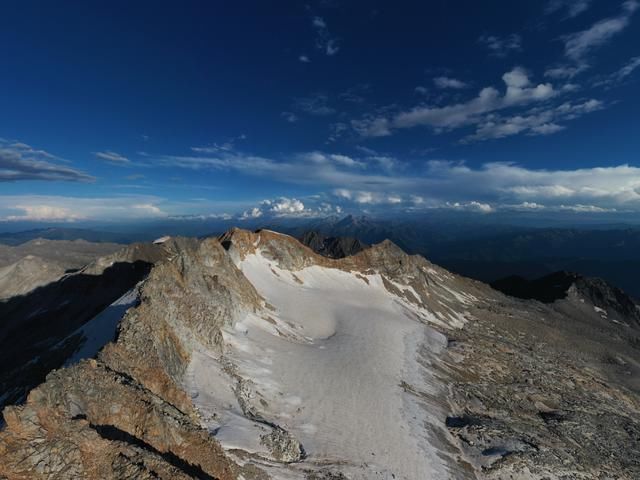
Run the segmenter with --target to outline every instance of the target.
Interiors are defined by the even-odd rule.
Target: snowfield
[[[223,333],[226,347],[224,357],[219,358],[204,349],[194,354],[187,373],[187,387],[207,427],[227,450],[240,449],[269,459],[269,451],[260,439],[271,427],[248,416],[238,400],[238,395],[267,421],[286,430],[302,444],[307,456],[298,464],[285,467],[266,461],[262,464],[277,478],[304,478],[302,470],[311,467],[330,466],[354,479],[435,479],[458,478],[449,471],[453,453],[444,424],[445,407],[438,399],[444,397],[442,381],[437,379],[433,368],[446,344],[446,338],[419,320],[429,314],[387,291],[379,275],[362,276],[336,269],[313,266],[294,272],[281,269],[258,252],[242,260],[238,266],[270,307],[262,314],[249,314]]]

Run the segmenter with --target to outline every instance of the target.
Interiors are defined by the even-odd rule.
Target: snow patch
[[[83,342],[77,351],[65,362],[64,366],[69,366],[78,363],[80,360],[95,357],[100,350],[108,343],[114,340],[116,333],[118,324],[124,316],[128,309],[136,305],[138,301],[139,294],[138,285],[127,292],[114,302],[102,312],[75,331],[67,338],[80,334],[83,338]]]
[[[265,456],[265,446],[259,441],[266,428],[263,423],[247,416],[247,410],[286,430],[302,444],[308,456],[301,464],[296,478],[304,478],[303,469],[316,465],[334,465],[353,480],[451,478],[449,445],[440,439],[447,435],[442,422],[446,406],[436,401],[443,388],[432,367],[447,344],[446,337],[425,324],[425,320],[445,324],[434,313],[387,292],[380,274],[366,275],[367,283],[354,273],[314,265],[295,272],[301,283],[258,252],[247,257],[237,265],[260,294],[276,310],[268,312],[269,322],[261,312],[247,314],[233,326],[224,329],[225,355],[217,358],[205,350],[193,355],[185,381],[205,425],[228,450],[239,449]]]

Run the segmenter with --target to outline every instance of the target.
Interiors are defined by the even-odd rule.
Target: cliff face
[[[126,258],[146,257],[155,264],[138,288],[140,300],[120,321],[117,338],[92,359],[50,373],[45,382],[30,392],[25,404],[4,409],[5,425],[0,434],[0,478],[148,478],[251,479],[274,478],[328,479],[517,478],[637,478],[640,473],[639,335],[629,321],[603,331],[602,317],[590,297],[577,292],[571,298],[550,305],[508,298],[483,284],[454,275],[418,256],[410,256],[388,241],[341,259],[322,257],[293,238],[276,232],[232,230],[218,239],[171,239],[152,251],[143,246]],[[94,272],[104,272],[118,263],[116,257],[92,266]],[[584,322],[585,315],[594,315],[594,322]]]

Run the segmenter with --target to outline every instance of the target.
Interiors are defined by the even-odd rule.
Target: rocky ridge
[[[172,239],[166,243],[140,288],[139,306],[129,310],[120,324],[117,340],[104,348],[96,359],[50,373],[45,383],[31,391],[25,404],[4,409],[6,425],[0,433],[0,478],[285,478],[360,478],[341,463],[312,463],[314,451],[308,451],[292,432],[275,421],[269,403],[281,401],[243,375],[242,355],[232,353],[245,333],[237,330],[250,317],[293,345],[310,343],[303,332],[276,318],[277,308],[269,304],[243,271],[258,255],[271,265],[274,278],[287,274],[289,285],[313,288],[308,271],[343,272],[366,287],[379,279],[381,287],[412,320],[447,336],[444,349],[428,342],[417,345],[425,369],[419,371],[440,385],[432,394],[422,389],[420,377],[397,378],[397,392],[409,406],[415,401],[436,413],[440,426],[424,425],[431,442],[441,445],[452,478],[609,478],[630,479],[640,476],[639,334],[637,326],[623,318],[605,325],[592,297],[577,290],[568,298],[547,304],[510,298],[480,283],[454,275],[418,256],[410,256],[388,241],[343,259],[322,257],[291,237],[264,230],[256,233],[235,229],[217,239]],[[264,433],[254,441],[262,445],[258,451],[241,450],[223,442],[225,437],[207,427],[216,421],[204,417],[197,397],[186,387],[194,360],[205,353],[221,368],[220,378],[232,378],[231,401],[239,403],[237,417]],[[92,266],[93,271],[106,271],[119,263],[113,258]]]
[[[9,246],[0,244],[0,301],[19,295],[27,294],[37,288],[51,283],[63,277],[66,273],[78,270],[96,259],[122,249],[122,245],[107,243],[93,243],[80,240],[71,241],[55,240],[49,240],[38,238],[16,246]]]
[[[300,237],[300,241],[317,253],[323,256],[333,258],[342,258],[354,255],[369,247],[356,238],[346,237],[327,237],[316,231],[309,231]]]

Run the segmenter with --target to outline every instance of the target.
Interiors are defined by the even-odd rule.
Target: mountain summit
[[[348,479],[601,478],[605,475],[629,480],[640,476],[639,325],[621,318],[608,324],[584,322],[585,316],[603,318],[593,299],[576,290],[574,302],[548,303],[511,298],[483,284],[453,274],[386,241],[343,258],[323,257],[292,237],[268,230],[253,232],[234,228],[216,239],[173,238],[154,249],[149,274],[136,286],[135,301],[119,322],[117,337],[94,357],[54,371],[19,404],[7,407],[3,413],[6,424],[0,434],[0,478],[65,478]],[[135,259],[141,253],[129,252],[116,258]],[[107,269],[108,261],[95,263]]]

